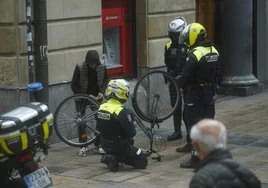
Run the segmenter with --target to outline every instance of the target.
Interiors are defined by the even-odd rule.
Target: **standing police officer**
[[[175,18],[169,23],[168,28],[168,35],[170,39],[170,41],[165,45],[164,60],[167,67],[167,72],[171,74],[174,78],[178,77],[180,75],[186,60],[188,46],[184,44],[179,44],[179,38],[180,34],[186,26],[187,25],[186,20],[182,17],[180,16]],[[172,135],[168,136],[167,141],[171,141],[183,138],[182,137],[181,129],[182,115],[182,97],[180,97],[180,101],[178,106],[174,114],[173,115],[174,133]],[[171,104],[175,106],[175,101],[173,96],[171,95],[175,92],[175,88],[172,84],[169,88]]]
[[[101,161],[109,167],[110,171],[115,172],[119,170],[119,163],[123,163],[135,167],[133,168],[142,169],[146,168],[148,162],[146,156],[142,153],[141,149],[135,148],[133,138],[136,134],[135,123],[133,113],[122,105],[128,100],[129,94],[129,86],[128,82],[122,79],[116,79],[110,81],[106,90],[106,94],[108,101],[100,106],[98,113],[98,129],[100,132],[101,141],[101,145],[106,153],[103,157]]]
[[[178,79],[180,88],[185,88],[186,95],[184,108],[185,110],[185,119],[187,127],[187,131],[188,135],[189,135],[191,128],[200,120],[204,118],[214,118],[215,112],[216,87],[221,77],[220,73],[219,54],[217,50],[213,47],[210,41],[206,40],[207,33],[205,29],[201,24],[197,23],[192,23],[187,26],[182,32],[180,36],[179,43],[187,43],[190,47],[187,57],[186,63],[184,67],[180,78]],[[199,161],[193,149],[192,150],[191,160],[180,164],[181,168],[195,168]],[[183,148],[191,146],[191,139],[187,135],[187,144]]]

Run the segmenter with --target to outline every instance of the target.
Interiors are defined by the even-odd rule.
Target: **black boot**
[[[197,156],[193,155],[191,155],[191,159],[188,161],[181,163],[180,166],[182,168],[191,168],[195,169],[200,160],[199,159]]]
[[[187,143],[187,144],[181,147],[176,148],[176,152],[187,152],[188,153],[189,151],[189,154],[192,150],[192,144],[191,143]]]
[[[167,137],[167,140],[170,141],[178,140],[183,138],[181,130],[181,106],[179,107],[178,105],[177,109],[178,108],[174,114],[173,115],[173,123],[175,132],[171,135]]]
[[[173,134],[167,137],[167,140],[170,141],[181,139],[183,138],[181,131],[175,131]]]
[[[103,154],[105,155],[102,155],[101,162],[102,163],[107,165],[107,154]]]
[[[106,156],[104,160],[106,163],[108,167],[111,172],[117,172],[119,169],[119,164],[115,156],[109,154],[107,155]]]

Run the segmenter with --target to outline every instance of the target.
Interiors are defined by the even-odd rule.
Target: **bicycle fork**
[[[149,140],[150,138],[150,149],[151,153],[155,153],[157,155],[156,157],[152,157],[153,160],[161,161],[161,160],[163,156],[164,155],[157,152],[159,151],[154,150],[152,146],[154,141],[153,139],[154,132],[153,127],[154,129],[154,125],[158,125],[157,126],[159,130],[159,125],[160,124],[156,123],[157,118],[156,113],[157,104],[159,100],[160,96],[161,95],[157,94],[154,97],[154,98],[152,106],[151,114],[153,118],[153,121],[151,123],[151,129],[149,129],[150,135]]]
[[[159,152],[153,149],[154,136],[153,123],[151,124],[151,128],[146,127],[138,118],[136,118],[139,126],[143,131],[149,139],[150,140],[149,145],[149,150],[143,150],[143,152],[146,156],[150,156],[153,152],[154,153],[158,156],[154,157],[151,158],[154,160],[161,161],[161,159],[163,156],[162,154],[158,153]]]

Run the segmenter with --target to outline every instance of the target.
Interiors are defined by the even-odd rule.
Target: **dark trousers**
[[[197,122],[201,120],[201,119],[208,118],[214,119],[215,113],[215,105],[213,99],[213,94],[212,89],[208,87],[204,87],[200,88],[199,87],[197,88],[189,88],[186,95],[184,108],[185,110],[185,117],[187,132],[187,143],[191,143],[190,133],[192,126],[194,126]]]
[[[110,154],[115,156],[118,162],[121,162],[125,164],[133,167],[137,169],[145,169],[147,166],[148,162],[147,157],[141,152],[142,151],[134,146],[133,145],[134,140],[122,140],[119,138],[112,140],[108,140],[101,138],[101,145],[104,150],[107,153],[105,154]]]
[[[184,111],[182,104],[182,101],[183,97],[179,96],[179,103],[173,115],[173,119],[174,129],[176,131],[181,131],[182,116],[183,116],[182,112]],[[174,107],[176,102],[177,96],[178,94],[176,92],[176,87],[175,89],[174,85],[169,85],[169,92],[170,96],[171,106]],[[183,119],[184,121],[184,118]]]
[[[88,107],[93,111],[97,110],[95,106],[90,105],[88,101],[84,99],[80,99],[80,100],[75,101],[76,111],[81,114],[81,118],[82,117],[86,114],[86,108]],[[85,126],[86,128],[86,124],[80,124],[77,129],[79,138],[79,142],[86,142],[87,140],[86,131]],[[100,146],[100,136],[96,134],[95,133],[96,138],[94,144],[96,146]],[[97,113],[95,116],[95,119],[97,119]],[[98,130],[98,127],[96,127],[96,130]],[[84,121],[83,123],[85,123]]]

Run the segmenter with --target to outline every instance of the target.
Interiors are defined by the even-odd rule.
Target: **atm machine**
[[[104,63],[108,70],[108,75],[117,75],[122,74],[127,75],[131,75],[131,69],[132,65],[131,60],[131,35],[130,22],[126,21],[125,16],[125,12],[128,0],[102,0],[102,15],[103,37],[103,55]]]

